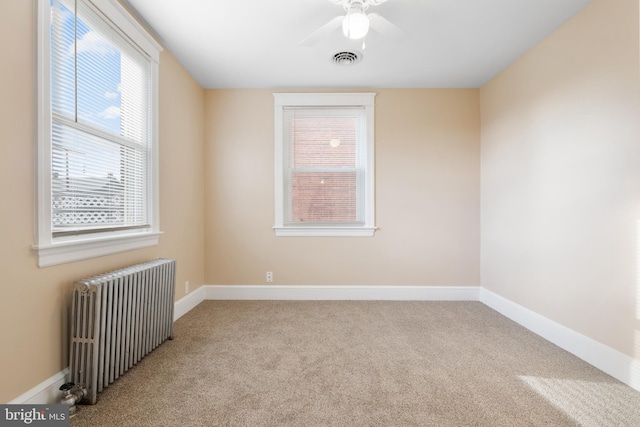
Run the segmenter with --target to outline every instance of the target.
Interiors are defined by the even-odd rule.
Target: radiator
[[[98,394],[164,341],[172,338],[176,260],[159,259],[77,281],[74,285],[71,304],[69,365],[70,381],[86,389],[83,404],[96,404]]]

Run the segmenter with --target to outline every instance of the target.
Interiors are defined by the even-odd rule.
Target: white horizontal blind
[[[148,228],[150,224],[150,176],[151,66],[150,59],[140,51],[85,0],[51,0],[51,67],[52,153],[51,176],[52,230],[54,236],[136,228]]]
[[[366,160],[365,121],[365,112],[363,107],[283,107],[284,196],[284,225],[364,225],[364,213],[365,207],[364,186]]]

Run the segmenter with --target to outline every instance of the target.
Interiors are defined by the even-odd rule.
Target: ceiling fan
[[[354,40],[359,40],[364,39],[370,28],[384,36],[389,38],[396,43],[400,43],[410,36],[409,34],[392,23],[377,13],[373,13],[365,14],[370,6],[377,6],[386,2],[389,0],[328,0],[331,2],[344,8],[346,15],[340,15],[334,18],[322,26],[302,41],[301,44],[307,46],[313,46],[334,31],[341,27],[345,37]]]

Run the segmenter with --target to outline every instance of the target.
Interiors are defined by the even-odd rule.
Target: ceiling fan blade
[[[314,45],[334,31],[342,26],[342,23],[345,17],[341,15],[334,18],[322,26],[306,38],[300,42],[305,46],[312,46]]]
[[[393,42],[397,44],[401,43],[410,37],[410,34],[395,25],[385,18],[380,15],[376,13],[372,13],[367,15],[370,23],[370,27],[375,31],[386,37],[389,37]]]

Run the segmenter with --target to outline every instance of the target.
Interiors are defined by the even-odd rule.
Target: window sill
[[[163,232],[148,232],[146,233],[141,233],[86,239],[71,241],[62,241],[47,245],[33,245],[32,250],[37,254],[39,267],[45,267],[103,256],[131,250],[154,246],[158,245],[159,237]]]
[[[376,227],[311,227],[273,227],[277,237],[373,237],[376,229]]]

